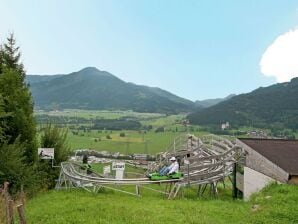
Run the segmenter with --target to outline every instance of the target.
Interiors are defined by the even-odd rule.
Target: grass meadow
[[[140,133],[137,131],[107,131],[102,133],[98,133],[98,131],[92,131],[83,134],[81,132],[77,135],[69,134],[69,143],[72,149],[93,149],[103,151],[118,152],[126,154],[137,153],[145,153],[154,154],[158,152],[165,151],[170,144],[172,143],[173,139],[181,133],[171,132],[164,132],[156,133],[154,132]],[[125,137],[120,137],[120,133],[125,133]],[[107,135],[109,135],[111,139],[107,139]]]
[[[219,186],[219,194],[217,198],[212,197],[207,191],[203,198],[197,196],[197,189],[193,187],[184,189],[184,196],[170,201],[163,195],[141,187],[141,198],[106,189],[100,190],[97,194],[78,189],[44,192],[29,200],[26,206],[27,223],[42,224],[75,224],[79,223],[98,224],[112,223],[119,224],[127,223],[132,224],[146,223],[153,224],[165,223],[218,224],[234,223],[261,224],[298,223],[298,186],[286,185],[271,185],[267,187],[260,193],[254,195],[250,201],[246,202],[242,200],[233,200],[231,184],[227,184],[226,188]],[[127,116],[134,117],[144,126],[152,126],[151,131],[121,130],[117,131],[105,130],[86,130],[75,128],[75,133],[70,128],[68,139],[71,149],[93,149],[103,151],[118,152],[126,154],[137,153],[145,153],[154,154],[165,150],[172,143],[174,138],[189,131],[198,136],[209,134],[201,131],[199,126],[186,127],[181,124],[186,115],[141,114],[129,111],[98,111],[66,110],[49,112],[45,114],[52,116],[68,116],[88,119],[87,123],[82,125],[89,126],[93,119],[117,119]],[[92,164],[92,169],[102,174],[103,166],[109,164]],[[143,171],[128,165],[126,167],[127,172],[138,172],[143,173]],[[134,193],[135,186],[118,187]],[[164,189],[164,185],[154,185],[153,188]],[[164,132],[158,132],[154,130],[163,126]]]
[[[175,137],[186,133],[191,129],[194,134],[199,135],[208,134],[205,132],[200,132],[198,126],[186,127],[181,123],[186,116],[185,114],[173,115],[169,115],[153,113],[141,113],[129,111],[112,111],[82,110],[68,109],[70,110],[43,112],[45,111],[37,111],[35,115],[47,115],[53,117],[66,117],[79,120],[81,118],[87,119],[86,123],[82,123],[73,125],[65,125],[69,129],[68,140],[69,144],[72,150],[81,149],[92,149],[100,151],[119,152],[125,154],[139,153],[154,154],[166,150],[168,146],[172,143]],[[152,126],[151,130],[103,130],[78,129],[82,126],[87,127],[91,126],[95,119],[118,119],[125,117],[130,117],[140,122],[144,128],[145,127]],[[165,130],[157,133],[156,129],[161,127]],[[120,133],[124,133],[125,137],[120,137]]]
[[[202,198],[196,198],[195,189],[187,188],[184,194],[184,198],[172,200],[168,200],[162,195],[146,190],[142,190],[142,197],[137,197],[131,196],[109,190],[105,190],[95,194],[80,190],[58,191],[52,191],[39,195],[28,202],[26,209],[26,215],[29,223],[40,224],[72,224],[79,223],[98,224],[113,223],[117,224],[124,223],[136,224],[141,223],[150,223],[154,224],[163,223],[194,223],[198,224],[251,223],[266,223],[270,224],[279,223],[298,223],[298,206],[297,202],[298,198],[298,187],[289,185],[271,185],[258,194],[253,197],[251,201],[247,202],[240,200],[233,200],[231,197],[231,189],[219,189],[219,197],[216,199],[210,197]]]

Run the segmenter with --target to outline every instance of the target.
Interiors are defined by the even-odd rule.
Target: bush
[[[30,166],[26,164],[24,155],[24,145],[20,143],[18,138],[13,144],[9,144],[6,142],[0,145],[0,183],[4,183],[7,180],[10,184],[10,193],[14,195],[19,191],[22,184],[30,195],[37,191],[39,187],[39,183],[38,176],[34,173],[35,171],[34,166]]]
[[[123,132],[118,135],[121,137],[125,137],[125,133]]]
[[[107,134],[106,139],[112,139],[110,135],[108,135]]]
[[[50,124],[49,124],[45,127],[44,131],[41,136],[41,147],[48,148],[53,148],[55,149],[54,154],[54,165],[58,166],[61,162],[66,161],[69,155],[70,151],[70,149],[67,142],[67,130],[61,129],[57,127]],[[53,168],[52,165],[52,161],[50,160],[39,160],[38,162],[38,166],[39,170],[42,174],[43,183],[43,187],[49,189],[54,187],[55,185],[55,181],[58,177],[60,170],[59,168]]]
[[[165,131],[164,127],[158,127],[155,131],[156,133],[160,132],[164,132]]]

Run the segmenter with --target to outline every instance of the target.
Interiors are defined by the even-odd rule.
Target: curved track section
[[[61,170],[58,182],[57,181],[56,189],[75,188],[77,187],[96,192],[101,188],[106,188],[134,195],[139,195],[139,187],[152,184],[166,184],[171,188],[164,192],[150,188],[152,190],[167,194],[169,198],[175,198],[182,187],[195,185],[199,186],[199,189],[209,184],[215,193],[217,193],[217,183],[223,180],[232,173],[233,168],[233,164],[237,162],[241,148],[231,141],[214,135],[210,135],[199,138],[192,135],[187,135],[182,138],[179,137],[180,140],[175,139],[175,140],[167,152],[159,154],[159,158],[156,164],[155,169],[162,166],[168,162],[169,158],[173,156],[177,157],[180,162],[180,168],[184,173],[184,179],[177,179],[153,181],[147,178],[135,178],[119,179],[103,177],[95,173],[87,174],[85,169],[81,165],[70,162],[63,162],[61,165]],[[118,188],[119,185],[136,185],[136,193],[127,192]]]
[[[184,178],[182,182],[176,183],[168,198],[175,198],[177,195],[181,187],[192,186],[196,185],[199,187],[198,194],[204,193],[207,185],[210,185],[211,191],[215,194],[217,194],[217,184],[220,180],[224,183],[225,178],[231,174],[233,170],[233,166],[238,160],[240,156],[241,152],[241,148],[234,143],[228,139],[213,135],[207,135],[209,136],[204,136],[200,139],[193,136],[189,136],[188,145],[192,146],[187,150],[183,149],[179,151],[175,152],[169,153],[169,156],[173,155],[179,158],[180,156],[181,164],[180,169],[185,173]],[[201,192],[201,187],[203,189]]]
[[[146,188],[157,192],[169,195],[169,192],[165,191],[161,191],[153,188],[143,186],[143,185],[158,184],[166,184],[173,185],[178,182],[182,181],[182,179],[172,179],[168,180],[152,181],[148,178],[134,178],[124,179],[106,178],[99,175],[95,173],[87,174],[85,169],[80,165],[75,163],[69,162],[61,162],[61,168],[60,175],[58,181],[56,185],[56,189],[65,189],[78,188],[82,188],[90,192],[98,192],[99,189],[104,188],[111,189],[117,191],[125,193],[140,196],[140,187]],[[135,193],[134,193],[118,188],[122,185],[131,185],[135,186]]]

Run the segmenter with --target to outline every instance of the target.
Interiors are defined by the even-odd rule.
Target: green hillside
[[[52,80],[53,79],[58,78],[64,75],[27,75],[26,78],[26,82],[31,84],[31,85],[35,83],[43,82]]]
[[[219,199],[207,198],[204,199],[195,197],[195,189],[186,189],[184,199],[169,200],[158,194],[143,190],[141,199],[128,195],[107,191],[94,194],[84,191],[77,190],[69,191],[53,191],[42,194],[30,200],[26,206],[26,215],[28,223],[41,224],[49,224],[86,223],[90,224],[105,223],[127,223],[131,224],[148,223],[156,224],[161,223],[186,223],[201,224],[250,223],[276,224],[279,223],[298,223],[297,205],[298,195],[298,190],[297,186],[285,185],[273,185],[268,187],[250,201],[246,202],[239,200],[235,201],[231,198],[231,194],[226,194],[229,190],[220,189],[219,195]]]
[[[27,79],[30,84],[30,88],[37,108],[59,109],[68,108],[82,109],[119,110],[133,110],[139,112],[147,112],[175,114],[182,112],[190,112],[194,107],[194,103],[190,101],[174,95],[168,92],[158,88],[143,86],[125,82],[116,77],[108,72],[102,71],[92,67],[89,67],[67,75],[59,75],[54,78],[44,77],[40,76],[36,77],[29,76]],[[44,80],[37,81],[39,78]]]
[[[289,82],[276,84],[268,87],[258,88],[250,93],[238,95],[228,100],[211,107],[205,109],[191,114],[188,117],[191,123],[205,125],[218,125],[222,122],[226,122],[227,121],[234,125],[252,126],[263,127],[275,125],[276,126],[283,126],[287,128],[298,129],[298,78],[294,78]]]

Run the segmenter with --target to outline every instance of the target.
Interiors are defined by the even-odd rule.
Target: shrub
[[[50,124],[49,124],[45,127],[44,131],[41,136],[41,147],[48,148],[53,148],[55,149],[54,154],[54,163],[56,166],[67,159],[70,152],[70,149],[68,145],[67,138],[67,134],[68,134],[67,130],[63,129],[59,129],[59,128]],[[38,168],[42,175],[43,182],[44,188],[48,188],[49,189],[54,187],[55,185],[55,181],[58,177],[60,169],[52,167],[52,161],[50,160],[39,160],[38,163]]]
[[[164,127],[158,127],[155,131],[156,133],[160,132],[164,132],[165,131]]]
[[[0,145],[0,183],[4,183],[7,180],[10,184],[10,193],[15,194],[19,191],[22,184],[24,187],[30,195],[31,195],[38,190],[39,186],[38,176],[34,173],[35,171],[33,166],[26,165],[25,158],[23,155],[25,150],[24,144],[20,143],[19,139],[15,139],[17,140],[12,144],[5,142]]]

